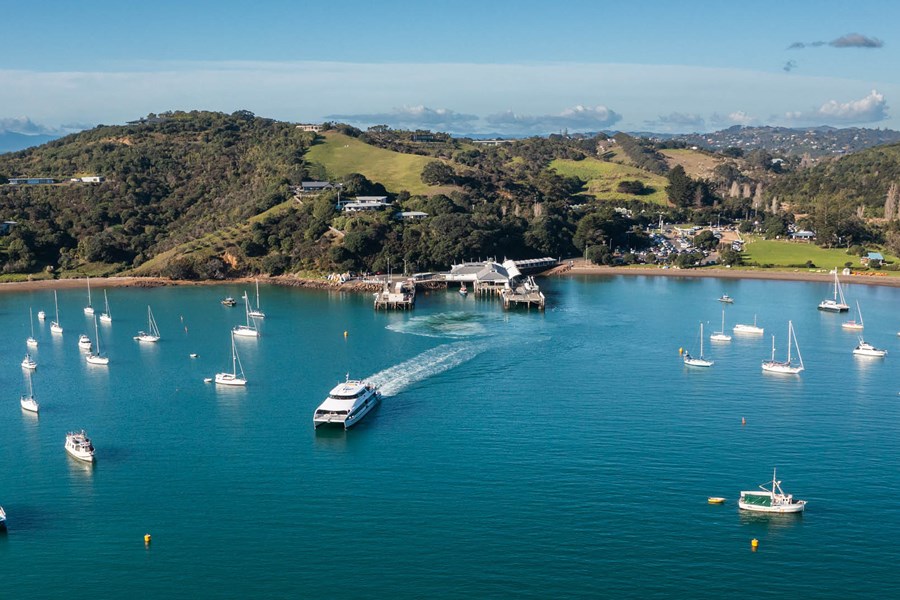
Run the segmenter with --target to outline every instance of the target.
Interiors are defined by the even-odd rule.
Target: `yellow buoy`
[[[151,542],[151,536],[149,533],[144,535],[144,540],[145,544],[149,545]]]
[[[683,348],[680,347],[679,350],[679,355],[683,355]]]
[[[757,550],[759,543],[758,539],[752,539],[751,542],[751,548],[754,552]]]
[[[347,338],[348,336],[348,331],[345,330],[344,333],[344,337]]]

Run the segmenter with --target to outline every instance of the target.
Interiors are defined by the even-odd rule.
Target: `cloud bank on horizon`
[[[23,117],[0,114],[0,131],[65,134],[84,127],[73,123],[122,123],[150,113],[183,110],[213,110],[228,112],[245,109],[266,117],[295,122],[343,121],[361,127],[384,124],[396,128],[440,130],[458,134],[540,135],[567,130],[571,132],[655,130],[661,133],[694,132],[737,125],[854,125],[876,123],[893,124],[886,98],[900,93],[900,84],[881,83],[869,95],[847,96],[847,90],[871,90],[873,85],[839,78],[789,76],[783,73],[689,66],[576,63],[501,64],[334,63],[309,61],[288,63],[260,62],[169,63],[140,71],[72,72],[0,71],[0,107]],[[809,108],[798,105],[795,98],[820,99]]]

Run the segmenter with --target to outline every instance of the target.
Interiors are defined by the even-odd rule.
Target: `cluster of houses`
[[[384,210],[394,206],[387,196],[357,196],[353,198],[342,199],[340,195],[342,184],[325,181],[303,181],[294,191],[299,196],[308,196],[331,190],[338,190],[337,208],[345,213],[351,213],[372,212]],[[395,217],[402,220],[419,220],[429,217],[428,213],[417,211],[399,211]]]
[[[42,177],[12,177],[8,179],[9,185],[47,185],[70,182],[73,183],[101,183],[105,181],[105,177],[101,176],[92,175],[90,176],[74,177],[66,179],[61,179]]]

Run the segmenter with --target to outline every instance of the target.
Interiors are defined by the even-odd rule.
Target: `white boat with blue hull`
[[[360,421],[380,400],[380,395],[375,385],[368,382],[357,380],[350,380],[348,375],[346,380],[332,389],[328,397],[316,410],[314,414],[314,428],[329,424],[342,425],[346,430]]]

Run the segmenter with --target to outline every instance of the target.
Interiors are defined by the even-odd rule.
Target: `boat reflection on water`
[[[803,521],[803,512],[789,513],[762,513],[739,510],[738,514],[741,526],[749,526],[756,530],[763,530],[770,533],[776,533],[788,530],[800,525]]]

